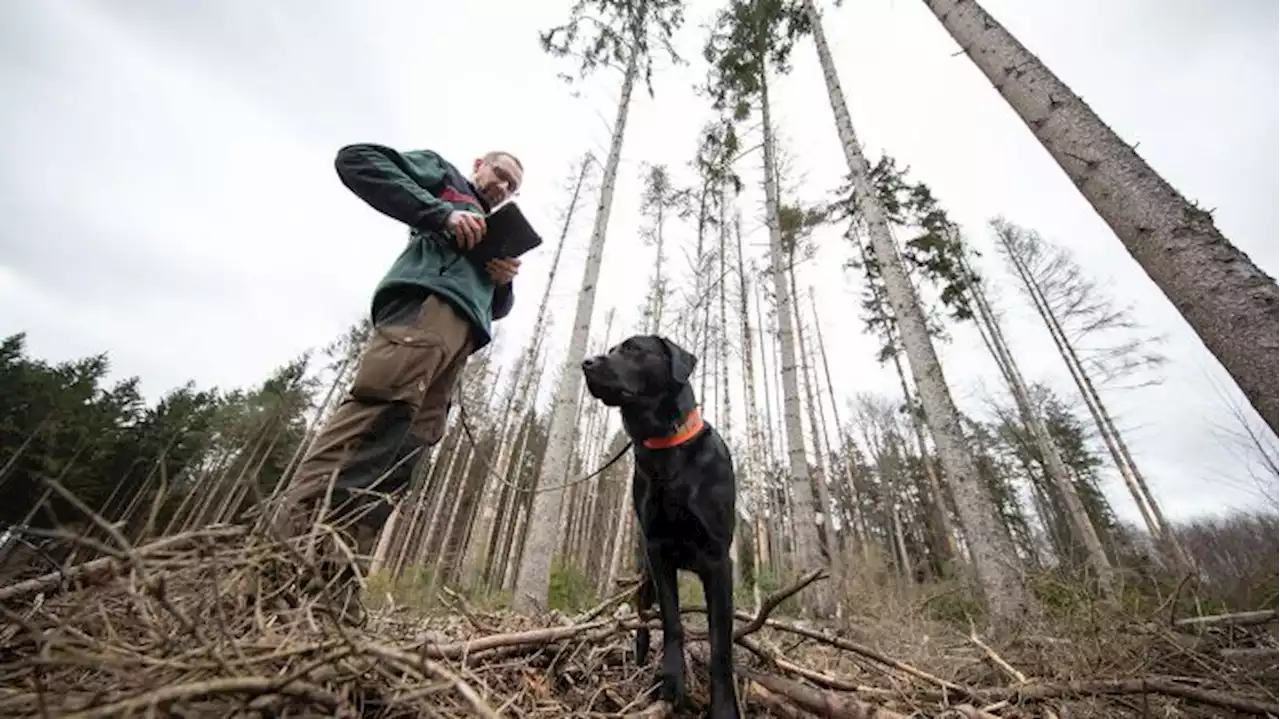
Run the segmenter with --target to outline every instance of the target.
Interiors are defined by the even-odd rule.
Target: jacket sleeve
[[[431,193],[428,188],[439,186],[445,180],[446,170],[443,160],[431,151],[414,151],[401,153],[385,146],[364,143],[349,145],[340,149],[335,159],[335,168],[344,185],[371,206],[386,215],[415,228],[428,231],[438,231],[444,228],[446,220],[454,208]]]
[[[492,314],[494,320],[502,319],[509,314],[514,304],[514,288],[513,290],[514,279],[510,282],[502,285],[495,285],[492,306]]]

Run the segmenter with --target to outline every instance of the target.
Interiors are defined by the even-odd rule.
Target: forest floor
[[[221,526],[170,537],[0,589],[0,716],[89,717],[139,716],[616,717],[696,717],[705,711],[705,641],[697,608],[687,611],[690,706],[676,710],[647,698],[653,668],[635,666],[631,646],[638,617],[627,613],[624,594],[573,617],[552,612],[536,620],[503,611],[482,611],[446,591],[447,611],[427,612],[391,605],[374,609],[364,627],[339,626],[300,589],[301,559],[294,546],[248,537],[242,528]],[[898,719],[909,717],[1216,717],[1277,715],[1275,611],[1193,619],[1112,617],[1096,610],[1073,622],[1007,631],[996,641],[955,625],[858,614],[835,625],[770,616],[770,611],[805,584],[826,579],[814,572],[770,596],[759,617],[740,610],[735,661],[745,716]]]

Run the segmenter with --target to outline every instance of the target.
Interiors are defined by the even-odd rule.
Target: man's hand
[[[517,275],[520,262],[520,258],[505,258],[489,261],[486,265],[486,269],[491,279],[498,284],[508,284]]]
[[[485,220],[483,216],[470,212],[454,210],[448,217],[446,225],[457,241],[459,248],[465,251],[471,249],[480,242],[486,230]]]

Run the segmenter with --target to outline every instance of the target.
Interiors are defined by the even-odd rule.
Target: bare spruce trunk
[[[699,199],[699,210],[697,230],[697,242],[695,256],[696,267],[695,278],[695,298],[702,304],[700,325],[696,316],[689,319],[690,325],[696,328],[700,326],[700,330],[695,330],[694,336],[697,341],[697,353],[699,357],[706,357],[709,341],[710,306],[704,301],[707,287],[707,274],[704,269],[706,230],[709,212],[708,203],[709,189],[704,187]],[[707,362],[698,363],[699,386],[697,395],[700,401],[705,401],[708,372]],[[699,309],[695,305],[695,312]]]
[[[761,605],[760,574],[767,561],[768,553],[767,525],[765,521],[768,502],[764,481],[763,439],[756,400],[753,341],[749,317],[749,307],[750,287],[744,263],[740,213],[735,213],[734,228],[737,245],[737,267],[739,279],[739,311],[743,382],[745,399],[747,431],[747,460],[741,476],[746,480],[746,488],[753,493],[751,523],[754,535],[753,570],[752,592],[755,611],[759,611]]]
[[[628,555],[625,551],[629,545],[627,540],[630,535],[630,528],[635,525],[631,476],[628,472],[620,478],[621,490],[618,494],[617,510],[614,516],[619,517],[611,546],[605,582],[605,592],[611,592],[615,586],[621,572],[623,557]]]
[[[718,364],[720,376],[720,386],[716,420],[723,429],[726,436],[732,436],[730,388],[730,376],[728,360],[727,303],[726,287],[728,267],[727,250],[729,230],[725,189],[722,184],[719,195],[720,216],[719,255],[719,291]]]
[[[1210,213],[1189,202],[1093,112],[1091,108],[974,0],[924,0],[966,54],[987,77],[1113,231],[1132,256],[1231,375],[1259,414],[1276,433],[1280,369],[1277,364],[1279,315],[1278,284],[1219,232]]]
[[[826,477],[833,479],[831,485],[837,484],[833,476],[838,474],[840,461],[830,441],[831,434],[828,427],[826,410],[823,399],[823,383],[819,375],[818,361],[826,362],[825,350],[821,347],[821,334],[813,286],[809,285],[808,292],[814,319],[814,333],[817,338],[819,351],[816,357],[813,351],[813,345],[806,346],[805,334],[802,328],[800,335],[802,354],[806,359],[805,375],[812,387],[812,401],[816,417],[814,431],[815,441],[820,439],[822,447],[819,459],[826,468]],[[833,541],[832,545],[837,551],[842,546],[848,531],[848,522],[843,520],[845,531],[840,533],[839,542]],[[831,510],[834,516],[841,516],[838,495],[832,499]],[[828,371],[826,376],[828,397],[833,397],[834,393],[829,384],[830,376]],[[797,303],[797,324],[803,328],[803,318]]]
[[[756,313],[761,359],[763,383],[763,392],[765,403],[765,412],[763,424],[764,440],[764,455],[763,460],[768,468],[772,469],[775,458],[774,451],[776,440],[774,435],[775,417],[769,358],[771,348],[768,342],[768,333],[764,320],[762,308],[764,304],[764,297],[765,291],[762,282],[757,285],[758,290],[755,294],[756,304]]]
[[[923,424],[916,412],[912,409],[908,420],[931,494],[927,510],[931,523],[938,528],[940,544],[934,548],[940,560],[935,568],[941,575],[944,562],[954,562],[958,555],[955,528],[952,522],[947,490],[942,481],[926,440]],[[892,349],[891,358],[899,383],[905,405],[914,409],[914,396],[902,362],[902,352],[898,349],[901,344],[893,323],[885,323],[884,340]],[[882,288],[873,287],[879,311],[888,316],[893,315]],[[857,246],[864,266],[869,263],[869,256],[864,243],[854,234],[850,236]]]
[[[639,71],[639,46],[633,45],[623,81],[608,158],[604,170],[597,213],[579,294],[570,344],[564,360],[553,412],[546,455],[541,468],[538,486],[549,487],[565,480],[572,445],[573,419],[576,413],[575,401],[582,379],[579,366],[584,359],[623,141],[630,100]],[[546,606],[555,541],[554,531],[559,524],[563,489],[550,489],[534,496],[520,563],[516,577],[512,608],[519,612],[531,613]]]
[[[571,225],[594,158],[588,151],[582,158],[568,206],[565,210],[558,240],[537,312],[533,330],[518,362],[516,375],[513,379],[511,401],[504,412],[502,440],[496,450],[497,460],[492,464],[495,477],[504,477],[512,460],[512,452],[516,444],[515,439],[521,435],[527,410],[532,406],[539,384],[538,350],[547,330],[549,301]],[[482,515],[478,537],[489,538],[491,529],[506,513],[507,505],[511,499],[511,488],[502,482],[495,482],[490,485],[480,508]],[[485,577],[490,576],[492,554],[486,557]],[[491,547],[492,539],[486,544]]]
[[[470,501],[470,495],[477,490],[472,470],[477,458],[477,448],[469,444],[466,456],[459,473],[452,480],[445,501],[440,503],[440,510],[432,521],[432,532],[431,541],[425,545],[425,551],[417,559],[417,563],[423,566],[429,561],[431,565],[430,576],[437,587],[448,581],[447,574],[455,568],[456,561],[451,552],[447,552],[457,532],[458,520],[464,501]],[[485,472],[480,472],[478,481],[483,482]]]
[[[766,199],[766,218],[770,239],[770,249],[782,355],[783,413],[792,492],[790,505],[795,519],[796,562],[801,572],[821,567],[821,557],[818,549],[816,519],[802,429],[796,355],[791,307],[792,301],[788,287],[779,214],[780,206],[775,145],[765,67],[759,69],[761,85],[761,110],[764,138],[764,179]],[[828,610],[827,590],[819,588],[817,604],[820,614]]]
[[[725,437],[730,437],[733,433],[731,417],[730,376],[728,357],[728,347],[729,341],[726,292],[728,265],[727,251],[729,230],[726,186],[722,182],[718,188],[719,222],[719,273],[717,281],[719,285],[719,322],[718,365],[720,376],[719,395],[720,401],[717,407],[716,422],[722,429]],[[746,528],[739,518],[735,517],[736,522],[730,550],[733,583],[736,588],[741,584],[742,563],[739,559],[740,542],[739,535]]]
[[[1037,611],[1034,599],[1024,586],[1021,565],[1012,541],[1000,530],[995,504],[987,488],[980,482],[975,462],[966,444],[957,410],[951,396],[916,294],[896,253],[890,230],[870,181],[866,160],[856,137],[814,1],[803,0],[809,16],[833,114],[854,185],[859,208],[868,227],[872,246],[884,279],[886,294],[895,316],[907,356],[935,442],[947,474],[973,556],[976,573],[994,619],[1007,623]]]
[[[1172,560],[1189,567],[1189,560],[1174,536],[1169,530],[1159,507],[1131,456],[1107,409],[1053,311],[1044,297],[1039,285],[1025,264],[1022,257],[1001,233],[997,231],[997,238],[1005,247],[1011,264],[1026,288],[1035,308],[1049,332],[1084,400],[1103,440],[1131,494],[1150,533],[1162,546]]]
[[[816,399],[811,380],[809,358],[811,354],[805,340],[805,332],[799,307],[799,294],[795,277],[794,255],[788,265],[788,274],[799,356],[800,383],[802,387],[816,459],[814,483],[817,489],[817,500],[821,509],[820,525],[823,531],[821,543],[825,547],[832,566],[832,574],[837,586],[842,586],[844,573],[842,559],[838,550],[834,519],[835,509],[827,481],[826,460],[826,446],[820,435]]]
[[[861,513],[854,461],[847,453],[849,442],[842,424],[831,375],[816,303],[812,290],[810,296],[815,325],[815,333],[832,410],[832,418],[836,426],[837,439],[840,443],[840,451],[843,455],[842,460],[850,499],[849,516],[851,527],[851,535],[864,559],[866,559],[865,529]]]
[[[970,280],[968,289],[976,309],[980,332],[985,328],[984,338],[1008,385],[1020,415],[1030,431],[1039,452],[1044,459],[1048,476],[1063,501],[1073,535],[1085,553],[1087,561],[1096,573],[1101,587],[1106,596],[1114,599],[1116,587],[1113,569],[1068,470],[1039,411],[1033,406],[1027,386],[1013,358],[998,321],[988,302],[980,280]],[[964,257],[957,255],[967,277],[976,278]]]

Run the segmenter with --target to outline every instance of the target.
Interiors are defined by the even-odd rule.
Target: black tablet
[[[466,253],[467,258],[482,271],[489,260],[513,257],[518,257],[541,245],[543,240],[532,227],[514,202],[508,202],[485,217],[486,231],[479,244]]]

